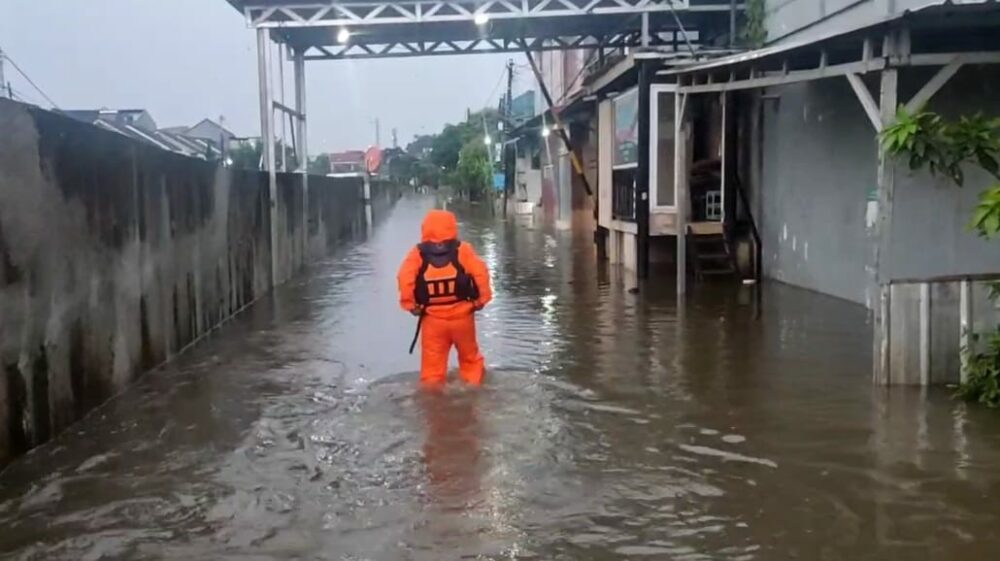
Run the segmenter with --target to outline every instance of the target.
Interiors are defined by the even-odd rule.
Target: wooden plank
[[[906,105],[907,112],[913,113],[922,109],[931,98],[943,88],[948,82],[964,65],[963,57],[957,56],[954,60],[939,70],[913,97]]]
[[[693,222],[688,224],[688,232],[693,235],[699,236],[710,235],[722,235],[724,232],[723,224],[720,222]]]
[[[880,132],[883,127],[882,118],[878,103],[876,103],[867,87],[858,74],[850,73],[845,75],[852,87],[866,114],[876,131]]]

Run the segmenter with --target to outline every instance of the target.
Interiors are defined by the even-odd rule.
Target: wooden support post
[[[890,373],[890,334],[892,285],[886,284],[879,287],[879,298],[875,312],[876,322],[874,333],[874,340],[875,344],[873,377],[875,385],[887,385],[891,384]]]
[[[920,339],[919,343],[920,347],[920,382],[922,386],[926,387],[930,385],[931,354],[931,287],[930,283],[925,282],[920,285],[920,323],[919,327]]]
[[[968,361],[968,354],[973,350],[971,349],[974,324],[973,311],[973,303],[972,280],[966,279],[961,281],[960,288],[960,331],[959,335],[961,359],[960,380],[962,384],[967,383],[970,371]]]
[[[721,120],[720,147],[720,181],[721,203],[721,221],[725,224],[729,218],[726,211],[727,206],[728,164],[727,158],[728,130],[728,103],[727,91],[720,92]]]
[[[677,241],[676,254],[676,280],[678,300],[682,299],[686,292],[687,273],[686,242],[688,213],[689,209],[688,196],[689,183],[688,170],[688,155],[686,118],[687,94],[676,92],[675,97],[675,133],[674,138],[675,150],[674,175],[675,192]]]
[[[852,87],[866,114],[877,132],[881,132],[883,125],[883,118],[879,104],[875,102],[869,90],[860,77],[854,73],[850,73],[845,75]]]
[[[922,109],[926,104],[961,68],[964,64],[964,60],[957,55],[951,62],[939,70],[913,97],[906,105],[907,112],[913,113]]]
[[[650,189],[650,139],[652,128],[650,121],[651,111],[651,80],[654,69],[649,61],[641,60],[638,63],[638,134],[635,206],[635,215],[637,227],[637,274],[639,279],[648,279],[649,269],[650,203],[649,193]]]
[[[868,300],[871,304],[881,288],[880,304],[872,306],[874,310],[874,332],[877,349],[876,378],[890,384],[889,344],[890,328],[889,310],[885,293],[888,288],[888,275],[884,274],[888,266],[884,261],[890,247],[892,216],[894,196],[894,168],[890,157],[879,148],[877,178],[877,205],[873,227],[870,231],[871,255],[869,266]],[[882,71],[880,94],[880,118],[883,125],[890,124],[894,118],[897,104],[898,86],[898,72],[894,67]]]

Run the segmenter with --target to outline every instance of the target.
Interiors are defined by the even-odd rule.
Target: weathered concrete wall
[[[258,172],[229,170],[172,154],[51,113],[0,99],[0,267],[0,464],[49,438],[130,383],[141,374],[168,359],[267,291],[271,284],[271,251],[267,176]],[[311,178],[309,236],[303,220],[301,176],[279,176],[278,279],[287,278],[308,259],[321,256],[364,227],[360,186],[326,178]]]
[[[861,303],[865,302],[867,244],[865,221],[866,193],[875,187],[877,144],[873,129],[845,80],[825,80],[773,90],[777,97],[763,101],[763,152],[760,211],[756,217],[762,234],[764,275],[778,280]]]
[[[772,89],[763,104],[763,162],[758,193],[764,252],[765,274],[778,280],[866,304],[866,288],[869,278],[865,267],[872,249],[868,238],[867,201],[876,195],[877,136],[845,79],[832,79]],[[990,183],[987,174],[970,168],[963,190],[925,173],[910,173],[901,166],[896,174],[895,199],[889,250],[883,261],[884,279],[924,278],[944,275],[993,273],[1000,267],[1000,244],[978,238],[966,228],[980,190]],[[979,111],[1000,116],[1000,68],[984,66],[964,68],[930,103],[929,108],[952,117]],[[923,69],[901,72],[900,100],[908,100],[934,71]],[[869,80],[872,91],[877,90],[874,80]]]

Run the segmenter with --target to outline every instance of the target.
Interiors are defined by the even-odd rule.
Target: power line
[[[492,91],[487,97],[485,101],[483,102],[482,107],[490,107],[491,100],[495,95],[507,74],[507,69],[505,65],[499,77],[497,82]]]
[[[58,105],[31,79],[7,53],[4,53],[3,56],[5,60],[9,62],[14,69],[55,109],[60,109]]]

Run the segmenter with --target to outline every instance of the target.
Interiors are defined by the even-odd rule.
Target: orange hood
[[[458,238],[458,227],[457,220],[454,214],[448,211],[442,210],[430,210],[426,216],[423,222],[421,230],[421,242],[427,242],[438,243]]]

